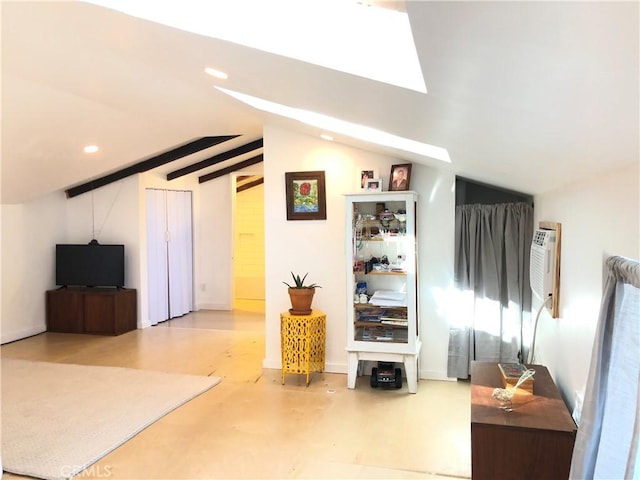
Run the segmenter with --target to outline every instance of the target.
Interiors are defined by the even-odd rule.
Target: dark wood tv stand
[[[473,362],[471,369],[471,410],[472,476],[473,480],[488,479],[514,480],[518,479],[563,480],[568,478],[576,433],[576,426],[547,369],[540,365],[530,365],[536,371],[533,383],[533,395],[517,395],[513,402],[513,411],[509,412],[499,409],[499,402],[492,397],[493,388],[503,387],[497,363]]]
[[[137,293],[135,289],[97,288],[73,288],[69,287],[46,291],[46,314],[47,332],[119,335],[137,328]]]

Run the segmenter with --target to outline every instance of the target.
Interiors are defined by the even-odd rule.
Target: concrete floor
[[[401,390],[371,389],[368,377],[359,377],[355,391],[346,388],[346,374],[312,374],[310,387],[306,387],[304,375],[287,375],[286,385],[281,385],[280,370],[264,370],[261,366],[264,355],[264,313],[261,305],[247,303],[230,312],[197,312],[147,329],[134,331],[116,337],[46,333],[0,347],[1,356],[53,362],[116,366],[181,373],[221,376],[221,383],[167,415],[106,456],[76,478],[149,479],[315,478],[374,479],[419,479],[470,478],[470,386],[464,382],[420,381],[417,395],[407,394],[406,384]],[[24,478],[4,473],[2,479]]]

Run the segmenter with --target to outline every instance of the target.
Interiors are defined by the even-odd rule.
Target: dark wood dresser
[[[500,372],[496,363],[473,362],[471,369],[471,433],[472,479],[477,480],[537,479],[548,480],[568,478],[576,433],[576,426],[546,367],[539,365],[530,365],[535,370],[533,395],[524,393],[514,396],[512,412],[499,409],[500,403],[492,397],[493,388],[502,387]]]
[[[116,335],[137,329],[137,293],[135,289],[95,288],[62,288],[55,290],[46,291],[46,313],[47,331],[66,333],[82,333]]]

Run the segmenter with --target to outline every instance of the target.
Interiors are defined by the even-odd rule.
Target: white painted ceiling
[[[391,150],[336,135],[336,141],[412,162],[448,169],[466,177],[531,194],[541,193],[639,160],[639,11],[637,2],[406,2],[407,9],[428,94],[416,92],[222,41],[180,31],[81,2],[2,2],[2,203],[20,203],[52,191],[64,189],[130,165],[198,137],[241,134],[239,138],[162,168],[166,172],[261,137],[263,122],[270,121],[317,136],[321,131],[256,111],[213,88],[213,84],[283,104],[314,111],[448,149],[452,161],[450,165],[398,150]],[[205,66],[219,67],[231,75],[223,84],[202,73]],[[95,142],[101,151],[87,159],[81,147]]]

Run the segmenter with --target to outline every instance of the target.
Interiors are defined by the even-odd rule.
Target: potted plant
[[[312,312],[311,305],[313,297],[315,292],[315,288],[320,288],[322,287],[314,283],[306,286],[304,283],[308,273],[301,277],[291,272],[294,281],[293,284],[282,282],[289,287],[288,292],[290,297],[292,308],[288,311],[294,315],[308,315]]]

